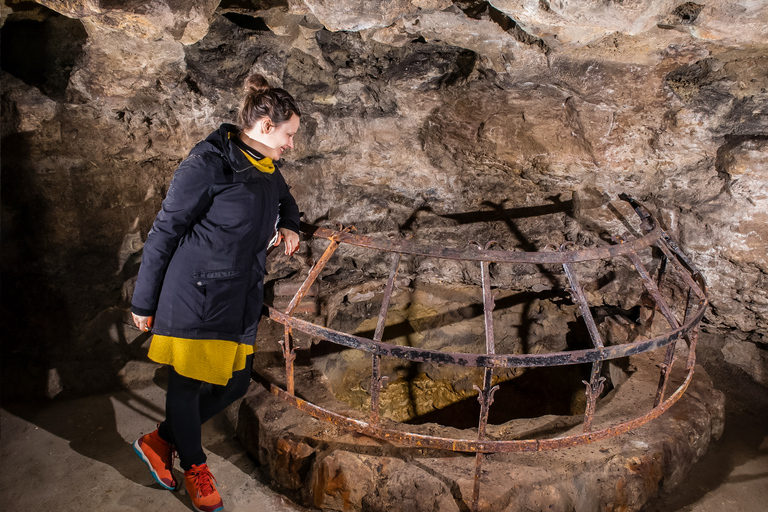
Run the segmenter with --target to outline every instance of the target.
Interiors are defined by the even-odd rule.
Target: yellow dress
[[[254,345],[230,341],[210,339],[201,340],[181,338],[154,334],[147,357],[156,362],[173,366],[176,372],[186,377],[219,385],[226,385],[234,372],[245,369],[246,356],[254,353]]]

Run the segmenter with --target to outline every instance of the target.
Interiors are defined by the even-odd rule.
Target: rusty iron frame
[[[540,252],[525,252],[490,250],[495,241],[482,246],[473,243],[462,249],[436,247],[403,239],[379,238],[356,234],[352,227],[335,230],[302,224],[304,234],[331,241],[323,254],[313,266],[284,313],[269,306],[269,318],[284,325],[286,337],[281,341],[286,368],[286,390],[272,384],[269,391],[286,402],[318,419],[359,433],[405,446],[474,453],[476,457],[472,510],[478,510],[483,454],[528,451],[543,451],[585,444],[619,435],[639,427],[658,417],[683,395],[693,377],[699,324],[707,308],[706,285],[702,275],[642,205],[624,193],[619,198],[631,205],[641,219],[642,236],[629,240],[613,236],[614,245],[576,250],[571,242]],[[381,342],[402,254],[434,258],[479,262],[481,273],[486,350],[484,354],[442,352]],[[578,307],[594,348],[543,354],[496,354],[492,312],[495,306],[489,269],[491,263],[560,264],[569,284],[567,290]],[[483,369],[483,387],[475,387],[481,407],[477,436],[473,439],[453,439],[419,434],[380,425],[379,396],[387,378],[381,376],[380,362],[382,355],[417,362],[439,363]],[[497,386],[492,386],[493,370],[499,368],[523,368],[580,364],[592,364],[590,380],[586,382],[586,406],[582,434],[548,439],[488,440],[486,434],[489,411]],[[295,310],[341,243],[394,254],[373,339],[366,338],[333,330],[293,316]],[[626,257],[637,272],[646,290],[671,328],[661,335],[620,345],[605,346],[601,338],[586,295],[579,281],[574,263],[611,259]],[[370,412],[368,421],[347,417],[296,397],[293,363],[295,359],[294,330],[346,347],[370,353],[372,363]],[[592,425],[599,396],[603,390],[605,378],[601,376],[603,362],[656,350],[666,346],[664,361],[660,366],[659,383],[651,410],[631,420],[597,429]],[[668,263],[688,287],[688,297],[683,320],[678,320],[672,307],[668,305],[660,289]],[[665,398],[669,377],[674,361],[676,343],[682,337],[689,345],[685,379],[677,389]],[[657,248],[663,254],[657,284],[641,261],[637,251],[651,247]]]

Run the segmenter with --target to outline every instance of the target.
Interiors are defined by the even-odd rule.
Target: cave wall
[[[768,6],[758,1],[677,2],[664,0],[586,1],[511,1],[390,0],[382,2],[305,0],[26,1],[6,0],[2,6],[2,384],[4,396],[77,394],[116,385],[127,364],[143,355],[146,336],[131,330],[128,306],[142,245],[174,170],[192,146],[222,122],[234,120],[242,78],[257,70],[295,95],[304,113],[296,147],[282,167],[308,222],[354,224],[361,233],[397,233],[459,247],[471,240],[498,240],[508,249],[541,250],[548,244],[572,240],[587,246],[596,244],[593,221],[610,218],[604,202],[624,191],[645,202],[709,280],[712,305],[702,328],[727,360],[767,384],[768,304],[768,71]],[[456,265],[411,269],[425,280],[471,282],[474,276]],[[389,263],[372,255],[358,254],[337,264],[355,266],[371,277],[381,277]],[[500,218],[498,212],[544,206],[557,216]],[[582,197],[594,202],[585,213],[566,209]],[[536,284],[523,276],[511,275],[519,290]],[[322,247],[309,243],[303,258]],[[621,301],[619,288],[605,299]]]

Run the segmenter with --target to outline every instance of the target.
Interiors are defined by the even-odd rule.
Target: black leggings
[[[173,444],[178,453],[181,467],[186,471],[193,465],[200,465],[207,461],[201,445],[201,425],[223,410],[246,393],[250,383],[253,354],[247,356],[245,368],[234,373],[226,385],[214,385],[180,375],[170,365],[166,403],[166,419],[159,427],[159,434],[162,439]]]

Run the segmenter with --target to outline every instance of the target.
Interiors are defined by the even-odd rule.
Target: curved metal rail
[[[523,252],[491,250],[492,242],[484,247],[442,248],[400,239],[377,238],[353,233],[354,228],[333,230],[302,224],[302,232],[330,242],[321,258],[315,263],[284,313],[269,306],[269,317],[285,326],[285,337],[281,342],[286,365],[286,391],[271,384],[271,393],[318,419],[370,436],[408,446],[475,453],[477,458],[472,508],[477,509],[482,459],[484,453],[540,451],[584,444],[616,436],[645,424],[660,415],[680,399],[691,381],[694,371],[698,326],[707,308],[706,284],[700,273],[642,205],[623,193],[620,198],[631,205],[640,218],[645,234],[629,242],[614,236],[614,245],[570,251],[570,242],[547,252]],[[400,260],[402,254],[434,258],[478,262],[481,268],[486,344],[486,354],[452,353],[389,344],[381,341]],[[562,264],[573,300],[578,305],[593,345],[590,349],[540,354],[496,354],[492,315],[494,300],[491,291],[489,268],[491,263]],[[483,388],[476,387],[481,406],[477,439],[456,439],[430,436],[382,427],[379,423],[379,394],[385,380],[380,371],[381,355],[419,362],[447,364],[484,369]],[[591,379],[585,382],[587,403],[582,434],[548,439],[506,440],[487,440],[486,433],[489,409],[498,386],[491,386],[494,369],[504,368],[555,366],[592,363]],[[341,243],[392,253],[393,260],[373,340],[329,329],[295,317],[293,313]],[[621,345],[604,346],[586,296],[579,282],[573,263],[626,257],[634,267],[657,308],[669,323],[671,330],[659,336]],[[294,329],[336,344],[371,353],[372,362],[370,419],[365,421],[344,416],[298,398],[294,392]],[[597,399],[603,389],[604,379],[601,375],[603,361],[630,356],[658,349],[667,346],[664,362],[660,366],[660,377],[653,408],[632,420],[595,430],[592,427]],[[663,258],[658,277],[660,284],[668,263],[688,287],[688,300],[683,319],[679,320],[663,296],[657,283],[643,265],[637,252],[650,247],[659,248]],[[685,379],[677,389],[665,398],[668,379],[673,365],[676,341],[682,338],[689,344]]]

